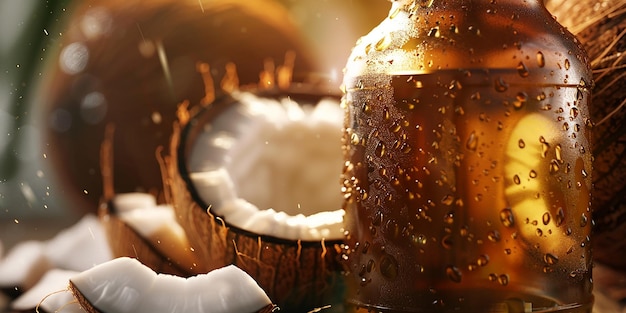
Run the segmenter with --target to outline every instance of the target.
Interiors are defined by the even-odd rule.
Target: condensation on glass
[[[590,249],[591,215],[591,164],[590,133],[592,126],[588,110],[592,80],[585,53],[572,35],[552,18],[540,0],[454,1],[393,1],[388,18],[356,43],[345,70],[344,85],[345,126],[344,141],[345,162],[342,180],[344,193],[348,236],[345,252],[349,304],[364,312],[528,312],[549,311],[590,312],[593,304]]]

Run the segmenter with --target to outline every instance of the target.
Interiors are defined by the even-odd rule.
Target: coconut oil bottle
[[[535,312],[540,311],[591,312],[592,296],[590,233],[592,224],[590,208],[592,159],[590,145],[591,124],[588,109],[592,79],[585,53],[572,35],[555,21],[539,0],[392,0],[390,14],[382,23],[357,42],[346,66],[344,80],[345,131],[344,136],[345,167],[342,177],[348,238],[344,256],[348,273],[348,303],[354,312]]]

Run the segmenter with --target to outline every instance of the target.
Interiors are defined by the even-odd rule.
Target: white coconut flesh
[[[70,278],[78,274],[80,272],[56,269],[52,269],[45,274],[37,283],[34,287],[31,288],[11,303],[11,309],[21,311],[32,311],[38,307],[46,312],[79,313],[84,313],[80,306],[74,301],[74,297],[67,289],[68,282]]]
[[[277,100],[258,97],[249,93],[236,93],[235,97],[239,103],[235,110],[228,111],[207,124],[194,143],[188,162],[190,177],[197,192],[213,214],[222,217],[229,224],[253,233],[291,240],[315,241],[340,239],[344,237],[342,199],[339,187],[339,179],[343,162],[341,143],[343,120],[343,112],[336,99],[324,99],[313,105],[301,105],[288,98]]]
[[[147,241],[157,250],[165,256],[180,263],[186,267],[193,267],[195,262],[197,262],[189,243],[184,230],[181,225],[177,222],[173,207],[170,205],[157,205],[156,199],[153,195],[145,193],[123,193],[115,196],[112,200],[113,205],[115,208],[117,217]]]
[[[188,278],[156,273],[136,260],[124,257],[107,262],[72,277],[70,281],[79,292],[90,304],[101,312],[132,313],[151,313],[166,312],[170,313],[185,312],[207,312],[222,313],[233,312],[255,312],[271,304],[270,300],[264,292],[250,276],[240,269],[232,265],[215,270],[208,273]]]
[[[53,268],[58,268],[77,271],[82,271],[101,263],[110,260],[112,257],[99,221],[95,216],[87,215],[74,225],[60,232],[54,237],[47,241],[25,241],[14,246],[0,262],[0,287],[17,286],[27,289],[31,287],[49,270]]]

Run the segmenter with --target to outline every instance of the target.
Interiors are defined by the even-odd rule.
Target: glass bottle
[[[345,67],[343,104],[346,111],[344,142],[345,164],[342,180],[345,197],[347,240],[344,257],[347,269],[348,305],[359,312],[592,312],[592,296],[590,235],[591,229],[591,173],[589,101],[592,79],[586,55],[574,37],[553,19],[540,0],[395,0],[386,20],[357,42]]]

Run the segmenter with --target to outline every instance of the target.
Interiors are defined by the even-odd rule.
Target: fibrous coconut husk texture
[[[626,270],[626,52],[626,0],[548,0],[545,5],[556,17],[558,21],[574,33],[583,44],[589,55],[594,75],[595,86],[592,93],[592,106],[590,110],[595,123],[593,131],[595,161],[593,170],[594,196],[592,208],[594,212],[595,228],[593,239],[593,253],[596,261],[621,270]]]

